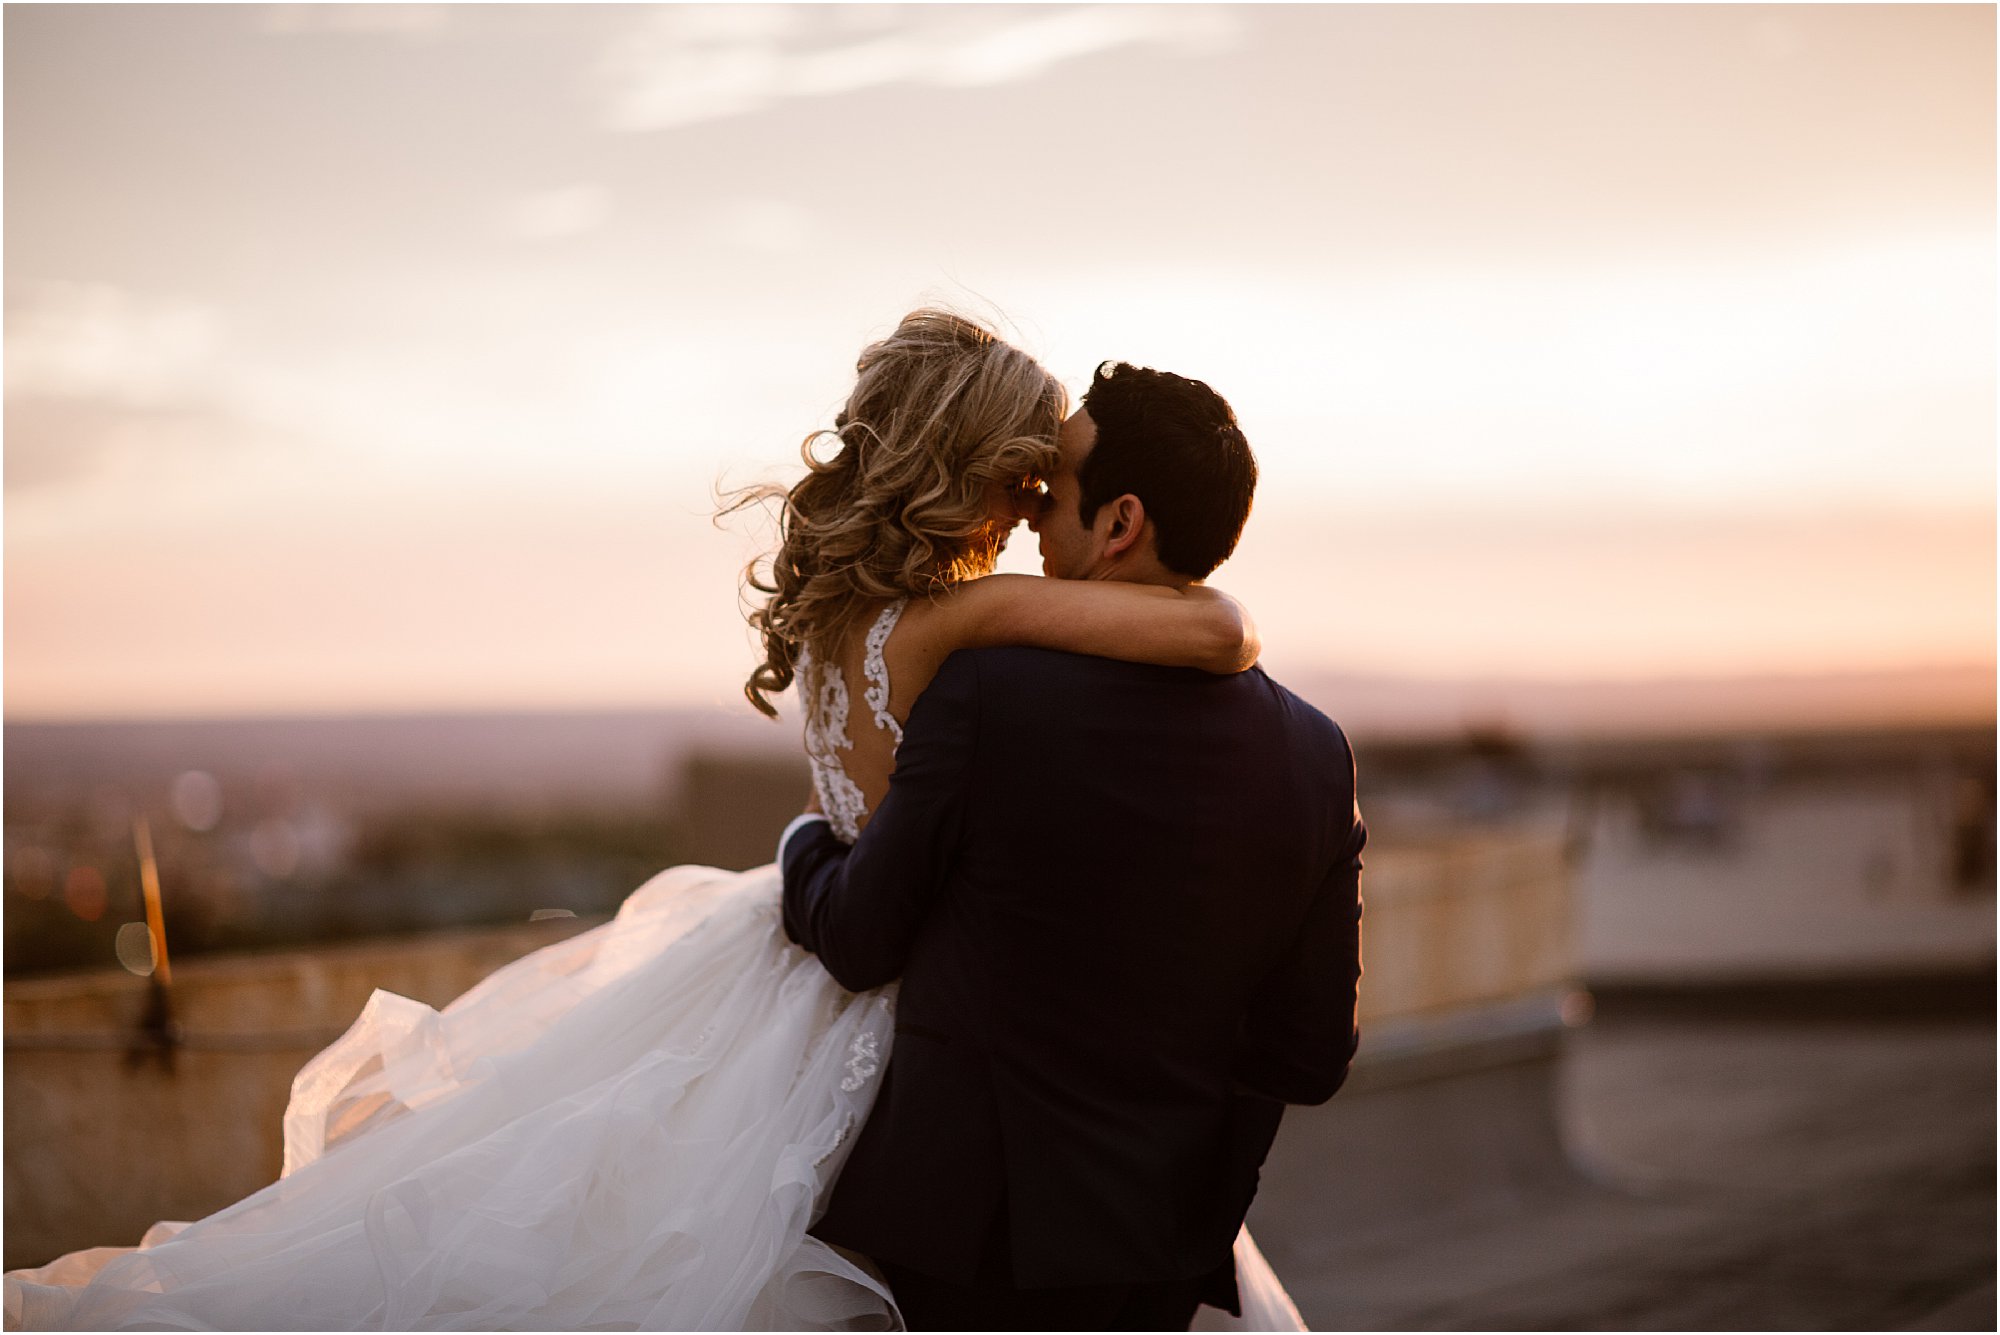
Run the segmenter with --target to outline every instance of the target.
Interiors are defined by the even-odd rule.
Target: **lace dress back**
[[[846,674],[839,663],[820,662],[802,648],[796,670],[805,714],[804,744],[819,801],[837,837],[853,844],[867,819],[869,804],[863,785],[855,781],[841,756],[856,751],[850,728],[851,701]],[[865,684],[863,695],[874,729],[887,734],[891,757],[902,738],[902,727],[890,711],[890,681],[884,650],[908,602],[899,599],[886,606],[871,625],[864,640],[861,668]]]

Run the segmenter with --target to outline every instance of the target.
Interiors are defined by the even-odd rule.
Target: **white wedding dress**
[[[893,1039],[894,987],[852,995],[783,934],[776,867],[737,873],[686,865],[662,872],[631,894],[612,921],[508,964],[442,1010],[378,990],[348,1032],[299,1071],[284,1119],[284,1175],[269,1187],[194,1224],[158,1223],[136,1249],[98,1247],[4,1277],[8,1329],[761,1330],[900,1329],[900,1314],[877,1275],[807,1234],[871,1103]],[[802,662],[801,689],[819,692],[822,725],[808,733],[816,784],[837,831],[853,838],[861,793],[840,766],[848,699],[841,671]],[[1245,1231],[1236,1245],[1246,1329],[1303,1330],[1290,1301]],[[881,651],[901,605],[888,608],[868,636],[866,703],[893,729]]]

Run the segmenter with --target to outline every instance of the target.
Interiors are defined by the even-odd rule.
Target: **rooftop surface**
[[[1558,1121],[1571,1160],[1582,1170],[1496,1184],[1437,1211],[1381,1219],[1379,1226],[1333,1237],[1310,1222],[1326,1193],[1340,1190],[1342,1164],[1372,1149],[1341,1139],[1340,1096],[1323,1108],[1290,1110],[1249,1222],[1272,1263],[1314,1329],[1650,1330],[1877,1329],[1993,1330],[1995,1321],[1995,1031],[1990,1018],[1873,1025],[1603,1018],[1570,1035],[1558,1085]]]

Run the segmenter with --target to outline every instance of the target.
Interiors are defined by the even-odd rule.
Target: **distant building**
[[[694,751],[683,764],[678,822],[686,861],[740,871],[773,861],[776,842],[785,825],[804,808],[811,789],[810,769],[803,754]]]

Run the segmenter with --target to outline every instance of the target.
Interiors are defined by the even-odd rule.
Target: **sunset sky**
[[[832,419],[860,346],[926,299],[991,315],[1076,389],[1109,356],[1203,377],[1234,402],[1264,469],[1248,535],[1215,581],[1252,605],[1273,671],[1608,678],[1873,670],[1994,660],[1995,20],[1990,6],[693,6],[9,6],[5,8],[5,705],[9,718],[729,703],[751,659],[735,577],[760,535],[710,523],[717,486],[796,476],[799,438]],[[1005,568],[1037,569],[1023,529]]]

